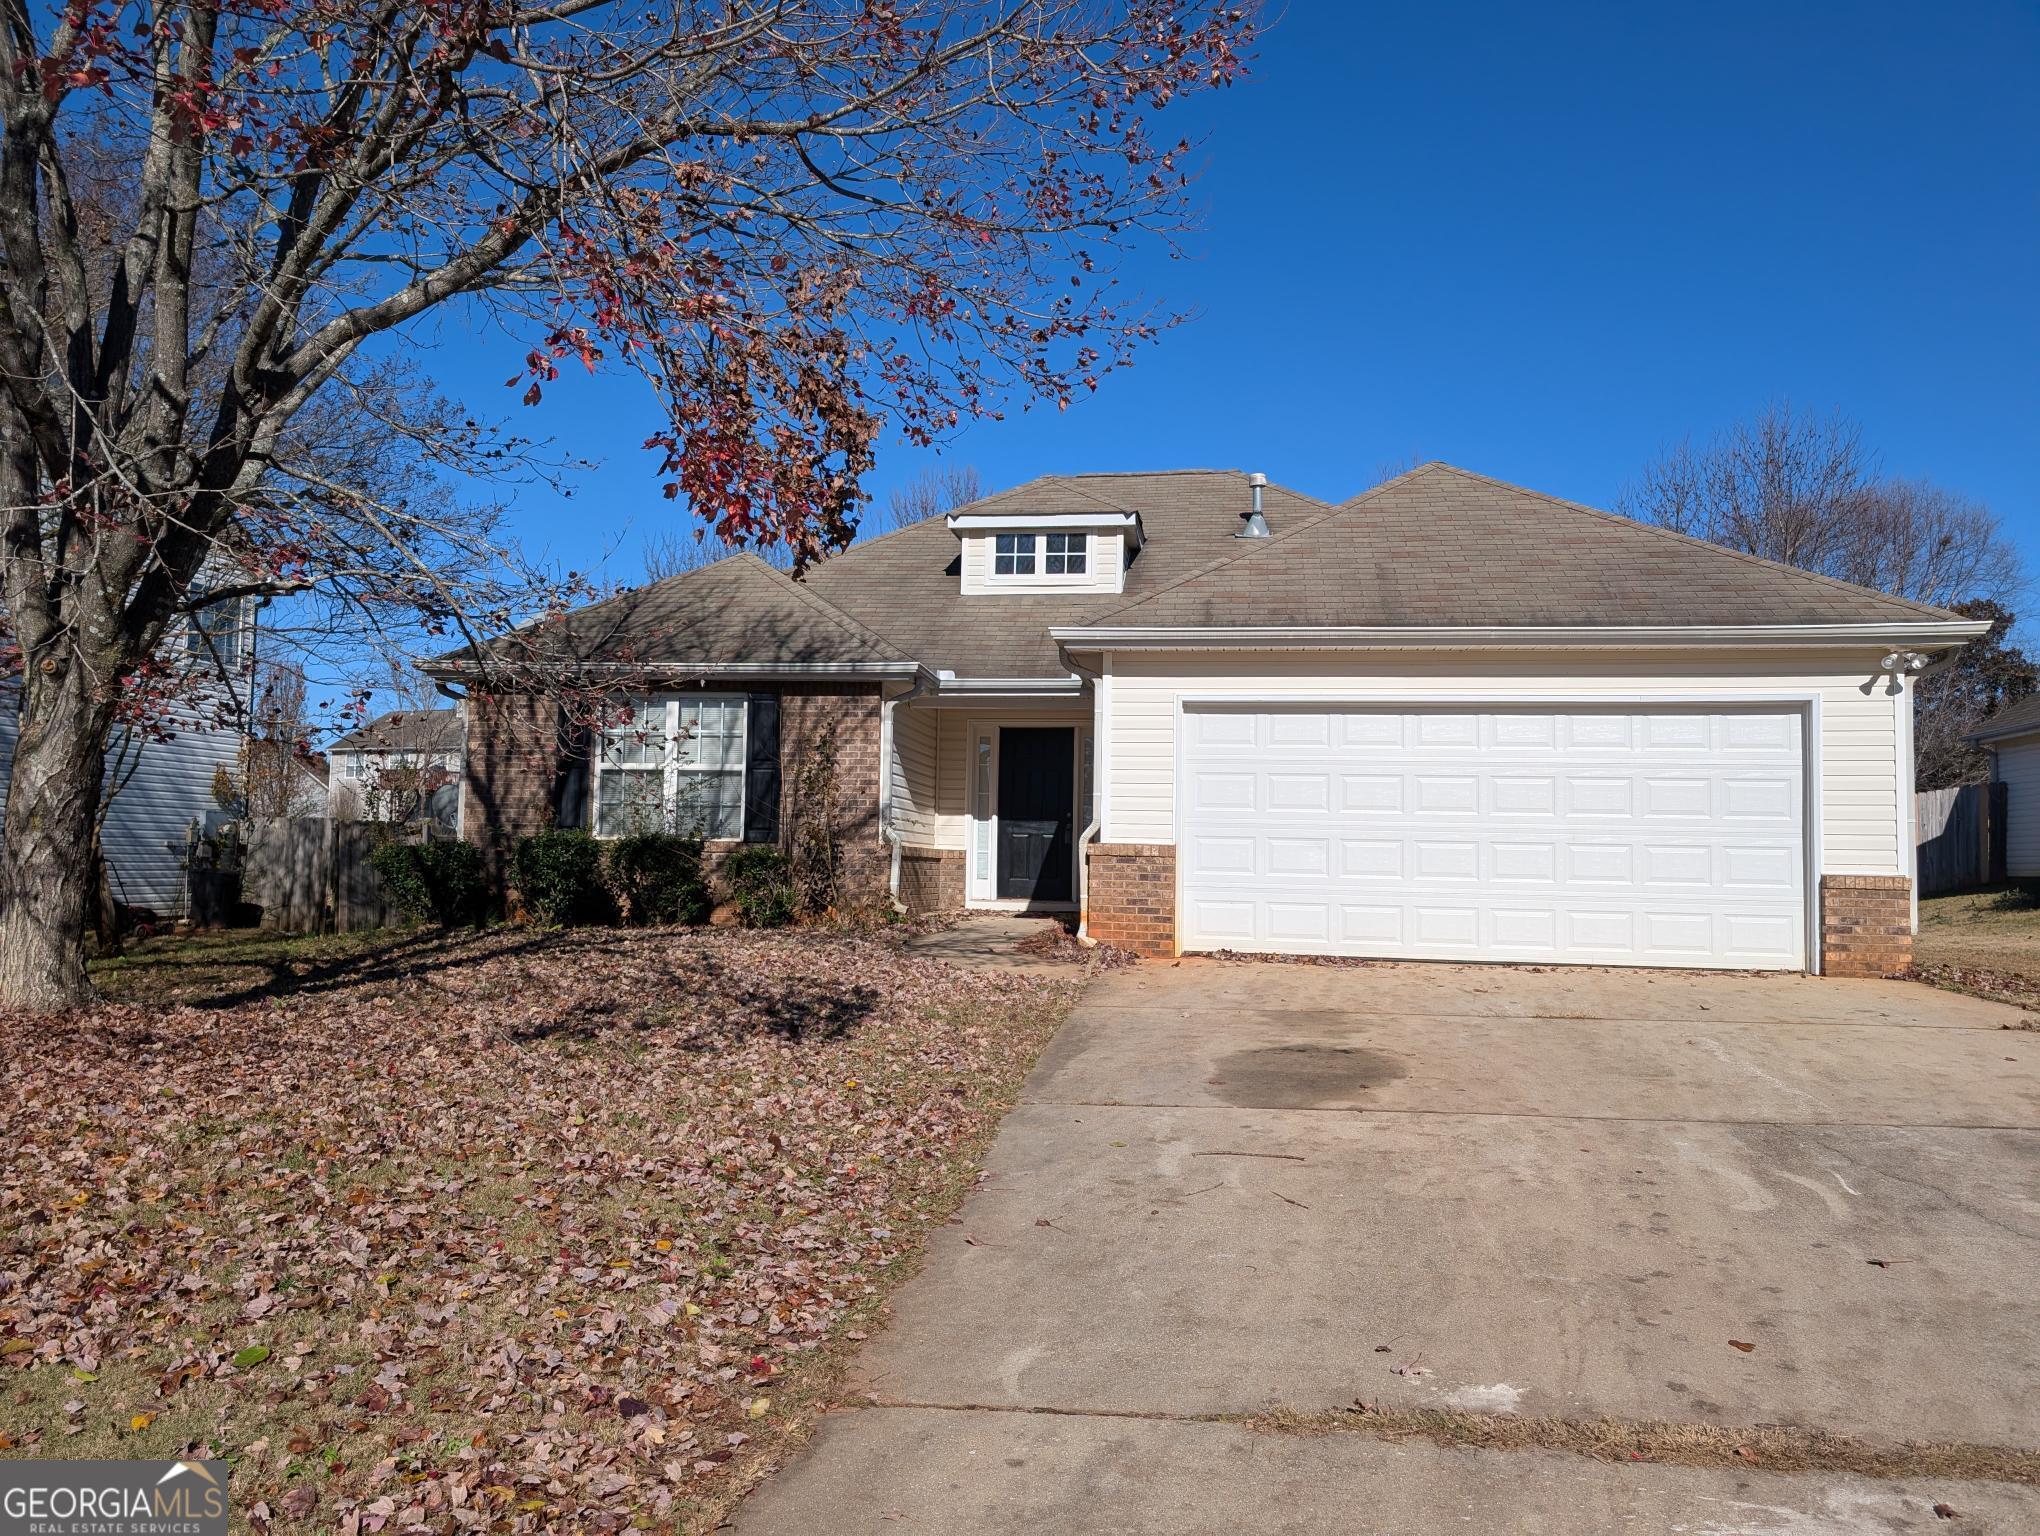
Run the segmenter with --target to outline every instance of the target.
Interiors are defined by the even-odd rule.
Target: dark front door
[[[997,816],[999,833],[997,894],[1000,898],[1062,903],[1072,898],[1072,851],[1074,800],[1074,730],[1066,728],[1005,728],[1000,731]]]

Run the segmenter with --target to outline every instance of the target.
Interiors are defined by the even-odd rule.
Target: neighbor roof
[[[1966,740],[1980,743],[2008,737],[2040,732],[2040,694],[2010,704],[1986,720],[1974,731],[1967,734]]]
[[[1262,627],[1532,626],[1539,627],[1812,625],[1953,619],[1949,614],[1435,462],[1411,470],[1338,507],[1326,517],[1238,550],[1231,560],[1116,607],[1096,623],[1106,628]]]
[[[328,752],[347,750],[374,751],[461,751],[465,743],[464,725],[458,710],[449,708],[437,710],[393,711],[378,717],[330,744]]]

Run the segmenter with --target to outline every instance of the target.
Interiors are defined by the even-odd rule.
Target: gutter
[[[909,689],[893,698],[883,702],[881,713],[880,835],[889,848],[889,901],[896,915],[906,916],[907,910],[899,895],[903,855],[903,841],[894,823],[893,776],[895,745],[895,711],[898,705],[923,695],[926,675],[917,675]]]
[[[1013,678],[978,677],[959,677],[947,670],[934,673],[938,696],[982,697],[989,696],[1030,696],[1069,697],[1081,694],[1086,680],[1084,676],[1074,672],[1064,676]]]
[[[1050,636],[1065,647],[1127,649],[1158,648],[1465,648],[1694,646],[1816,646],[1859,643],[1951,647],[1982,637],[1991,628],[1987,620],[1923,620],[1823,625],[1776,624],[1741,626],[1448,626],[1232,627],[1210,626],[1126,627],[1102,626],[1051,628]]]
[[[590,663],[536,659],[495,664],[440,660],[420,669],[437,681],[484,676],[492,670],[540,669],[567,672],[595,679],[610,677],[648,683],[656,679],[737,678],[771,681],[845,677],[916,681],[934,675],[918,662],[696,662]]]

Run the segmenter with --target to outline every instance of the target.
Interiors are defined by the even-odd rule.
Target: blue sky
[[[1994,0],[1947,5],[1354,5],[1294,0],[1269,35],[1250,79],[1182,120],[1205,133],[1202,229],[1187,260],[1143,259],[1131,273],[1144,289],[1197,317],[1069,413],[1038,412],[970,428],[944,450],[998,488],[1052,471],[1203,466],[1246,468],[1331,500],[1365,489],[1384,463],[1434,457],[1601,506],[1665,443],[1710,432],[1774,399],[1855,416],[1890,471],[1928,477],[1993,505],[2040,571],[2040,5]],[[528,415],[502,387],[522,353],[507,342],[441,336],[425,363],[470,403],[600,461],[569,501],[538,487],[518,493],[514,526],[530,549],[619,580],[635,576],[644,535],[686,516],[659,496],[655,462],[637,446],[657,422],[651,395],[632,380],[565,379]],[[930,454],[890,444],[871,485],[878,497],[930,461]]]

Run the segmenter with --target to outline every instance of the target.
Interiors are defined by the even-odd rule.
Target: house
[[[2010,704],[1965,738],[1989,752],[1991,782],[2005,784],[2005,875],[2014,880],[2040,878],[2040,695]]]
[[[333,742],[328,749],[327,812],[334,820],[394,822],[433,821],[457,832],[460,826],[460,782],[466,747],[466,721],[460,709],[392,710]]]
[[[916,911],[966,907],[1080,912],[1086,933],[1152,955],[1213,951],[1882,973],[1905,964],[1913,924],[1912,673],[1986,626],[1433,462],[1335,506],[1230,470],[1049,476],[847,550],[796,582],[747,555],[647,586],[510,638],[526,679],[567,673],[627,695],[592,742],[567,727],[560,704],[458,652],[436,672],[471,689],[465,816],[469,835],[492,847],[545,824],[585,825],[606,836],[656,814],[705,827],[714,849],[787,837],[780,801],[820,743],[832,740],[846,875]]]
[[[186,685],[147,730],[116,725],[108,742],[102,841],[113,898],[122,905],[174,918],[188,915],[187,854],[193,825],[206,832],[225,816],[215,792],[221,774],[236,775],[242,760],[244,704],[252,665],[253,608],[226,603],[201,626],[192,625],[168,642],[164,652],[190,669]],[[0,794],[6,791],[19,732],[20,690],[0,684]]]

